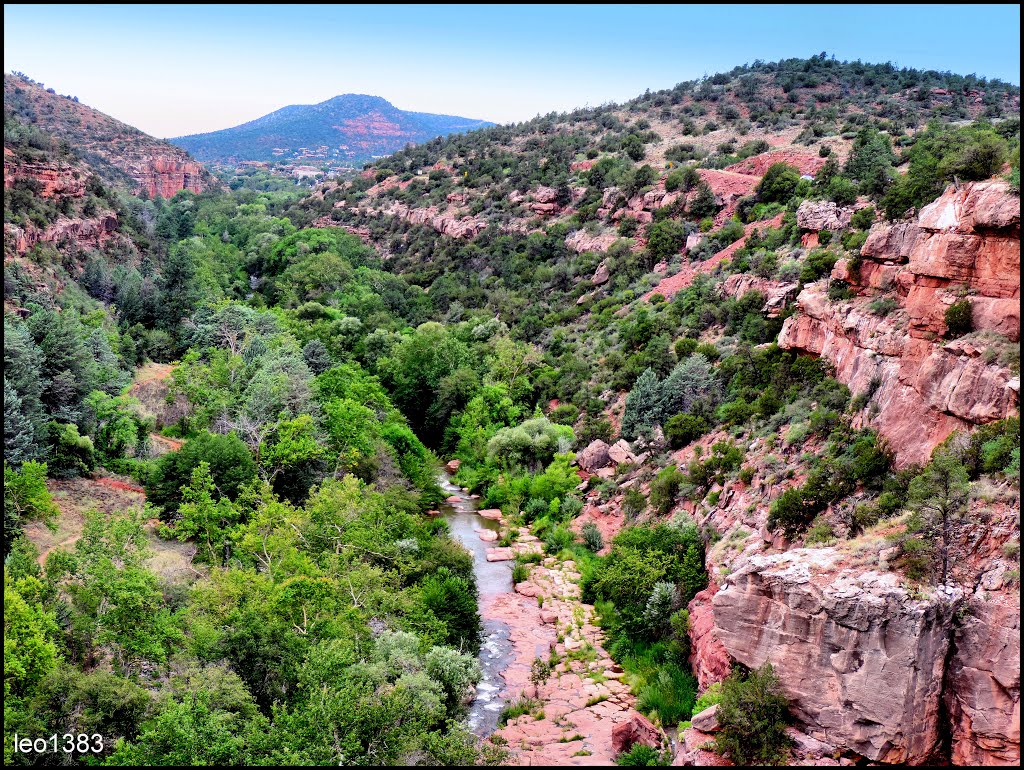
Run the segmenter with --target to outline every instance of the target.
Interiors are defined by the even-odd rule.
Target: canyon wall
[[[916,222],[875,225],[864,244],[859,265],[838,261],[830,279],[846,281],[859,296],[850,301],[829,301],[826,281],[807,286],[797,299],[800,312],[786,320],[779,338],[780,346],[824,357],[836,367],[836,376],[856,394],[870,393],[876,407],[863,415],[862,422],[878,429],[896,450],[899,465],[926,462],[933,449],[953,431],[1001,419],[1019,411],[1019,378],[995,356],[1000,345],[1019,341],[1020,202],[1001,181],[951,187],[935,202],[922,210]],[[963,297],[971,303],[973,334],[949,340],[944,311]],[[872,301],[887,296],[897,303],[885,314]]]

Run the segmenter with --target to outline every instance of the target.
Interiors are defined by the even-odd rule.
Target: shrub
[[[947,308],[944,315],[945,323],[947,327],[947,336],[953,338],[961,336],[968,333],[972,330],[972,305],[969,299],[965,298],[953,303]]]
[[[636,743],[627,751],[619,755],[616,759],[616,764],[623,766],[669,766],[671,758],[668,752],[662,753],[653,748],[641,743]]]
[[[876,216],[875,209],[871,206],[856,211],[851,219],[851,227],[860,230],[865,230],[870,229],[875,220]]]
[[[886,296],[877,298],[871,301],[868,307],[869,311],[878,316],[883,317],[887,316],[899,307],[898,301],[894,298]]]
[[[745,677],[735,671],[723,683],[717,715],[720,727],[717,739],[718,753],[726,754],[736,765],[779,765],[785,760],[790,741],[785,732],[788,704],[770,663],[766,663],[760,668],[751,672]]]
[[[757,188],[757,193],[760,200],[764,202],[778,202],[784,204],[790,200],[800,182],[800,174],[796,169],[784,163],[775,163],[766,170]]]
[[[631,521],[641,514],[647,506],[647,500],[641,492],[634,488],[629,488],[623,496],[622,508],[627,521]]]
[[[548,554],[556,554],[563,550],[572,546],[575,540],[573,533],[566,527],[560,525],[555,527],[550,531],[545,539],[545,549]]]
[[[666,514],[674,506],[677,494],[685,477],[674,464],[660,471],[651,485],[650,503],[659,514]]]
[[[601,550],[604,546],[603,537],[600,530],[594,522],[587,522],[582,528],[581,533],[584,545],[590,550],[595,553]]]
[[[678,449],[686,446],[703,435],[709,430],[710,426],[706,419],[697,415],[679,414],[669,419],[665,426],[665,434],[671,448]]]
[[[160,458],[146,486],[147,496],[153,504],[164,508],[165,517],[176,512],[181,499],[181,489],[190,483],[193,472],[200,462],[207,462],[217,491],[217,498],[226,497],[234,501],[244,485],[256,477],[257,468],[248,449],[235,433],[224,435],[203,433],[187,441],[179,451],[167,454]]]

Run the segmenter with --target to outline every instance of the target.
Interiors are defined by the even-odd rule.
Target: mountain
[[[106,182],[138,194],[169,198],[182,189],[198,193],[210,187],[213,181],[209,173],[183,150],[115,119],[78,101],[77,97],[61,95],[21,74],[4,75],[4,101],[5,115],[40,129],[59,141],[63,141]]]
[[[411,143],[416,144],[438,137],[494,125],[488,122],[461,117],[402,111],[381,97],[346,93],[315,105],[290,105],[260,118],[235,127],[207,133],[169,139],[204,162],[271,161],[276,160],[320,165],[326,162],[354,167],[374,158],[390,154]]]

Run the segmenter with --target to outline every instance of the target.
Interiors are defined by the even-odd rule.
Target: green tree
[[[792,198],[800,181],[799,171],[785,163],[780,162],[771,165],[765,172],[756,189],[757,194],[760,200],[766,203],[771,203],[775,202],[785,204]]]
[[[969,477],[966,469],[951,451],[940,451],[920,475],[914,478],[909,487],[909,508],[914,513],[907,530],[921,533],[927,539],[938,544],[939,580],[944,584],[949,577],[950,550],[956,529],[966,508],[970,491]]]
[[[720,727],[716,740],[718,752],[727,755],[736,765],[779,765],[785,761],[789,740],[786,732],[788,701],[782,692],[779,681],[770,663],[766,664],[744,676],[736,670],[723,682],[717,716]]]

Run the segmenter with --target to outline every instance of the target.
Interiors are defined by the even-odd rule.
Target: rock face
[[[952,725],[952,763],[959,765],[1020,765],[1020,617],[1019,594],[1013,591],[988,592],[979,586],[978,592],[971,600],[963,620],[957,627],[954,638],[955,651],[950,665],[946,702]]]
[[[19,183],[28,180],[43,198],[84,198],[88,173],[69,164],[58,162],[21,163],[8,161],[8,154],[13,155],[9,149],[5,147],[4,180],[4,190],[11,189]]]
[[[765,303],[762,310],[768,317],[776,317],[781,314],[787,304],[796,297],[799,287],[798,283],[786,283],[764,279],[754,275],[739,273],[735,273],[727,278],[720,286],[720,291],[724,296],[739,298],[752,291],[757,291],[765,296]]]
[[[953,614],[963,595],[958,588],[942,589],[926,600],[913,599],[899,584],[895,574],[843,568],[841,554],[834,549],[797,549],[780,555],[751,557],[744,567],[726,577],[724,586],[712,599],[718,636],[732,657],[749,668],[771,662],[791,703],[791,711],[810,736],[873,760],[889,763],[922,761],[940,749],[943,674],[950,641]]]
[[[182,190],[200,193],[207,187],[204,181],[204,169],[199,163],[172,157],[154,157],[133,175],[139,186],[139,191],[152,199],[158,196],[169,199]]]
[[[452,215],[439,213],[437,207],[417,208],[411,208],[404,203],[395,202],[383,213],[403,219],[413,224],[427,226],[439,233],[453,238],[466,239],[472,239],[487,227],[487,223],[481,219],[470,217],[456,217]]]
[[[855,393],[873,392],[873,402],[880,408],[874,418],[864,418],[890,441],[901,465],[925,462],[934,448],[955,430],[1008,417],[1019,409],[1013,372],[984,356],[986,344],[967,338],[948,342],[936,341],[937,335],[946,333],[944,310],[958,298],[961,286],[970,292],[975,330],[1000,334],[1012,341],[1019,340],[1019,202],[1001,181],[949,188],[939,200],[922,210],[918,223],[875,226],[862,250],[862,260],[856,272],[840,260],[832,277],[847,281],[864,296],[850,302],[834,303],[827,300],[824,282],[808,286],[797,299],[801,313],[787,319],[779,336],[780,347],[805,351],[828,359],[836,368],[836,376]],[[903,309],[882,318],[871,311],[869,298],[882,294],[895,297]]]
[[[903,299],[910,318],[911,335],[918,337],[945,333],[944,311],[964,291],[970,294],[974,329],[995,331],[1015,341],[1019,339],[1020,235],[1020,199],[1009,193],[1006,183],[993,181],[948,188],[939,199],[922,209],[917,222],[874,226],[862,250],[863,261],[853,283],[869,292],[895,289]]]
[[[731,672],[731,663],[728,653],[716,634],[714,612],[711,600],[720,588],[713,580],[707,588],[695,595],[688,606],[690,622],[689,633],[691,644],[690,663],[701,691],[706,690],[711,684],[722,681]]]
[[[116,236],[119,224],[118,218],[114,212],[104,212],[95,217],[83,219],[72,219],[61,216],[44,230],[31,225],[26,229],[10,224],[4,225],[5,253],[10,250],[19,255],[24,254],[37,243],[51,243],[57,245],[65,243],[73,243],[83,247],[99,248],[109,239]]]
[[[797,225],[802,230],[817,232],[826,230],[833,231],[839,231],[848,227],[855,211],[854,207],[841,207],[831,201],[816,201],[804,200],[797,210]]]

